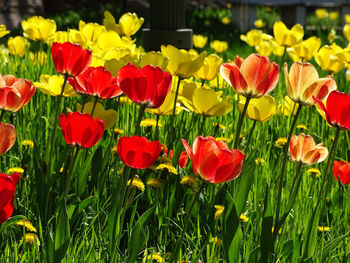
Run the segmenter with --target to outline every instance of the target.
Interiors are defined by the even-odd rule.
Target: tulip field
[[[258,262],[350,262],[350,146],[350,97],[349,92],[350,70],[350,22],[337,32],[334,28],[335,14],[324,9],[317,9],[313,19],[317,21],[317,30],[310,31],[298,24],[289,28],[280,20],[271,22],[271,27],[262,19],[255,21],[256,28],[242,34],[233,34],[234,44],[224,38],[216,39],[212,32],[198,34],[193,27],[193,50],[181,50],[172,45],[162,45],[159,51],[147,51],[143,49],[140,31],[144,26],[144,18],[134,13],[115,14],[105,10],[103,21],[81,21],[73,28],[59,28],[54,20],[36,15],[22,20],[19,35],[0,25],[0,91],[0,262]],[[226,15],[218,20],[227,28],[233,27]]]

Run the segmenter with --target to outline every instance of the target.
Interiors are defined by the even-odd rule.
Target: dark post
[[[165,45],[170,44],[178,48],[184,49],[188,49],[192,48],[192,29],[185,29],[186,4],[186,0],[150,0],[150,29],[143,29],[143,47],[147,50],[160,50],[161,45]]]

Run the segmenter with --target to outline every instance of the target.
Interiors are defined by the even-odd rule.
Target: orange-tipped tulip
[[[295,62],[291,67],[289,74],[288,71],[288,66],[285,62],[284,67],[284,73],[286,81],[287,93],[291,100],[302,105],[309,106],[313,105],[316,103],[313,99],[313,96],[321,100],[325,99],[331,91],[336,90],[337,88],[335,80],[329,76],[324,78],[320,78],[316,69],[312,64],[308,63]]]
[[[322,145],[324,143],[316,144],[312,136],[301,133],[297,137],[296,135],[292,135],[289,147],[289,151],[292,161],[306,165],[310,165],[321,162],[325,160],[328,154],[328,149]]]
[[[0,123],[0,155],[1,155],[5,153],[10,149],[11,149],[14,144],[16,140],[17,133],[14,125],[5,123]]]
[[[278,82],[279,78],[279,68],[277,64],[273,62],[271,63],[268,57],[258,55],[254,53],[249,56],[245,59],[238,58],[237,56],[234,63],[226,63],[222,64],[220,68],[220,72],[225,81],[230,84],[237,93],[246,97],[256,98],[261,97],[268,93],[275,88]]]

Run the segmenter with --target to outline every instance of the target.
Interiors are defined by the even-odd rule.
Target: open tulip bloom
[[[194,174],[201,177],[204,180],[211,183],[221,183],[233,180],[240,175],[243,165],[243,160],[246,156],[240,150],[234,149],[229,149],[227,145],[221,141],[216,141],[212,136],[205,137],[199,136],[193,141],[192,149],[183,138],[182,142],[192,162],[192,169]]]
[[[129,64],[119,69],[117,81],[120,89],[135,103],[143,106],[147,108],[156,108],[160,107],[163,103],[165,99],[171,88],[171,84],[172,76],[167,72],[163,72],[161,68],[148,65],[140,69],[131,64]]]
[[[342,161],[342,160],[340,161],[334,161],[333,169],[333,173],[336,180],[337,181],[338,181],[338,177],[339,178],[342,184],[349,184],[350,182],[350,163],[346,161]]]
[[[10,175],[0,173],[0,224],[1,224],[7,220],[12,214],[14,209],[14,200],[15,190],[17,185],[20,178],[20,174],[16,172]]]
[[[225,80],[237,93],[246,97],[256,98],[261,97],[273,90],[276,86],[278,82],[279,78],[279,69],[278,65],[274,62],[271,63],[268,57],[258,55],[254,53],[254,54],[249,55],[246,59],[242,59],[236,56],[234,63],[225,63],[221,65],[220,70],[221,75]]]

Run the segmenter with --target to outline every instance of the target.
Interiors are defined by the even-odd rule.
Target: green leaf
[[[274,253],[274,245],[272,233],[273,221],[273,211],[271,202],[270,189],[269,185],[267,183],[266,190],[266,194],[264,202],[264,214],[262,224],[261,236],[260,240],[261,248],[261,252],[262,262],[272,262],[272,256]]]
[[[17,222],[28,218],[24,217],[26,216],[19,215],[15,215],[17,216],[14,216],[10,218],[6,221],[4,223],[0,224],[0,234],[1,234],[9,227]]]
[[[311,216],[309,222],[308,221],[307,231],[305,231],[305,234],[303,246],[303,258],[304,260],[313,256],[317,241],[316,236],[317,238],[317,228],[319,221],[320,214],[322,209],[323,204],[318,205],[315,209],[316,210]]]
[[[79,169],[76,174],[76,172],[73,173],[78,175],[77,180],[77,187],[76,191],[78,195],[79,196],[81,197],[83,195],[84,191],[86,188],[86,183],[89,172],[91,168],[91,166],[92,160],[94,155],[91,154],[82,166],[74,165]],[[80,151],[79,154],[83,152],[81,151]],[[78,161],[78,159],[76,162],[77,165]]]
[[[67,210],[65,200],[62,201],[57,217],[56,225],[55,238],[54,236],[55,255],[55,262],[60,262],[65,256],[69,245],[70,237],[70,228]]]
[[[334,239],[327,243],[328,244],[324,247],[321,261],[319,262],[325,262],[327,258],[328,257],[330,256],[332,251],[350,234],[348,233],[346,234]]]

